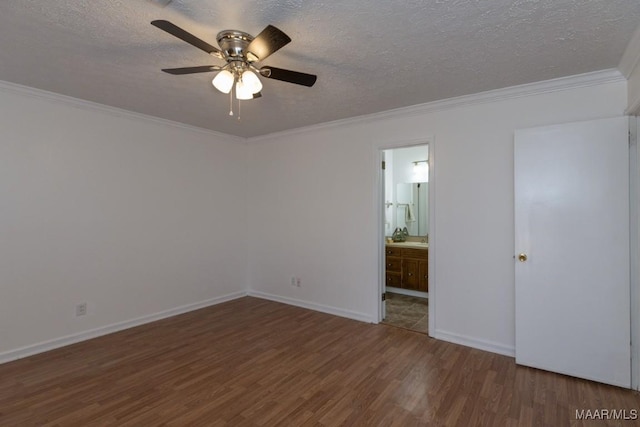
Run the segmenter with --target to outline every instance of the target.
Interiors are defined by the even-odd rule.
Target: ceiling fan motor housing
[[[235,30],[224,30],[217,34],[217,40],[223,54],[227,60],[241,60],[246,61],[247,47],[253,41],[254,37],[247,33]]]

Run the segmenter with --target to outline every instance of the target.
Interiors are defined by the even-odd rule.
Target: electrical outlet
[[[87,303],[79,303],[81,304],[77,304],[75,308],[75,313],[76,317],[79,316],[83,316],[87,314]]]
[[[295,288],[296,284],[296,278],[297,277],[293,276],[291,278],[291,286],[294,286]]]
[[[301,280],[298,276],[296,279],[295,286],[297,287],[301,287]]]

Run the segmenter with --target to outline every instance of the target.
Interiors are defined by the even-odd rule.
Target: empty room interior
[[[634,0],[344,2],[175,0],[97,1],[68,0],[4,0],[0,8],[0,426],[380,425],[489,426],[640,425],[639,155],[637,148],[640,108],[640,3]]]

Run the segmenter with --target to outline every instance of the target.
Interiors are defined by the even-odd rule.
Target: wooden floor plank
[[[600,420],[593,424],[576,420],[576,410],[605,409],[640,410],[640,395],[636,392],[515,365],[514,359],[428,338],[422,334],[383,325],[372,325],[260,299],[247,297],[0,365],[0,426],[201,426],[327,426],[342,425],[421,426],[487,426],[640,425],[639,420]]]

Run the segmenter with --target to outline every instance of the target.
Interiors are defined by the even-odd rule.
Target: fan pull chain
[[[233,89],[229,91],[230,99],[230,107],[229,116],[233,116],[234,115],[233,110]]]
[[[240,121],[241,117],[241,102],[242,101],[238,100],[238,115],[237,120]]]

